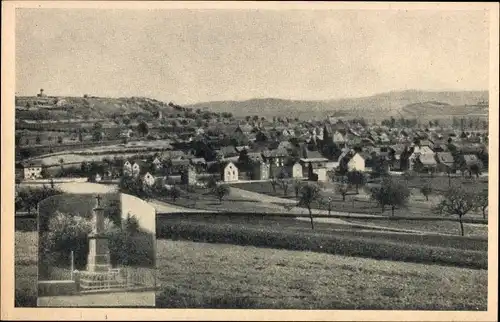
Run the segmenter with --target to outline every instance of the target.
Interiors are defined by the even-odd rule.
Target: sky
[[[167,10],[37,9],[17,8],[16,16],[16,95],[35,95],[42,87],[48,95],[81,96],[85,94],[110,97],[141,96],[183,104],[208,101],[268,98],[319,100],[366,96],[389,91],[410,89],[433,90],[488,90],[489,58],[489,19],[486,11],[317,10]]]

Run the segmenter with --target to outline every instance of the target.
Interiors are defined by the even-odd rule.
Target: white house
[[[365,171],[365,160],[359,153],[355,153],[349,161],[348,160],[347,167],[349,171],[354,170],[361,171]]]
[[[292,167],[292,178],[302,178],[303,176],[303,169],[302,165],[298,162],[296,162]]]
[[[128,161],[126,161],[123,166],[123,171],[124,175],[131,175],[132,173],[132,166],[130,162]]]
[[[229,162],[223,167],[222,180],[225,182],[233,182],[238,181],[238,174],[239,176],[238,169],[233,162]]]
[[[153,186],[155,182],[155,177],[153,176],[148,172],[143,176],[142,180],[144,185],[151,186]]]
[[[15,167],[19,169],[18,177],[22,177],[23,179],[30,180],[41,178],[42,178],[42,165],[40,161],[37,160],[33,161],[20,164],[19,167]]]
[[[139,175],[140,171],[140,166],[137,162],[134,162],[133,166],[132,164],[132,175],[135,176]]]

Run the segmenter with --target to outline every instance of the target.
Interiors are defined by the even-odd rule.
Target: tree
[[[356,194],[359,194],[359,187],[360,185],[364,185],[366,181],[365,176],[362,172],[355,170],[351,171],[350,170],[347,174],[347,182],[350,184],[355,185],[356,190]]]
[[[432,192],[432,188],[430,184],[431,183],[428,183],[421,187],[420,191],[424,196],[426,199],[426,201],[429,201],[429,196]]]
[[[173,201],[174,203],[180,196],[180,189],[175,186],[173,186],[173,187],[169,189],[169,194]]]
[[[283,189],[284,195],[285,196],[287,196],[289,185],[288,175],[286,172],[282,171],[278,176],[278,182],[279,186]]]
[[[479,164],[475,163],[469,167],[469,173],[471,176],[474,175],[477,177],[475,178],[479,178],[479,177],[481,173],[481,168]]]
[[[486,219],[486,210],[488,207],[488,190],[486,189],[476,195],[476,207],[482,211],[483,219]]]
[[[61,158],[60,157],[59,162],[61,168],[61,172],[65,171],[64,170],[63,166],[64,162],[64,160],[65,159]]]
[[[137,127],[137,131],[140,135],[145,136],[149,133],[149,128],[146,122],[145,121],[141,121],[138,125]]]
[[[325,201],[324,199],[323,202],[326,206],[328,211],[328,215],[331,215],[331,211],[333,207],[333,199],[332,197],[328,197]]]
[[[411,180],[415,177],[415,173],[413,171],[409,170],[407,171],[405,171],[402,175],[407,185],[408,185],[410,180]]]
[[[300,190],[302,186],[302,181],[301,181],[297,179],[295,179],[293,185],[295,193],[295,196],[297,200],[299,197]]]
[[[217,182],[215,178],[216,177],[210,176],[208,179],[206,186],[209,190],[213,190],[217,185]]]
[[[272,187],[274,193],[276,193],[276,188],[279,184],[277,178],[273,177],[272,179],[271,177],[270,183]]]
[[[312,213],[311,209],[311,205],[321,197],[320,193],[320,189],[317,185],[313,184],[307,184],[302,186],[300,193],[300,197],[298,205],[301,206],[305,206],[308,210],[310,218],[311,226],[312,229],[314,229],[314,225]]]
[[[103,139],[102,130],[102,124],[96,122],[93,127],[92,132],[92,137],[93,141],[100,141]]]
[[[221,202],[222,204],[222,198],[223,200],[224,196],[229,195],[230,191],[229,187],[226,185],[218,185],[213,189],[213,193],[218,199],[220,204]]]
[[[476,198],[473,194],[466,190],[461,187],[450,187],[443,195],[443,199],[439,205],[435,209],[435,211],[442,214],[453,215],[458,216],[460,227],[461,235],[464,236],[463,217],[468,213],[473,210],[477,207]]]
[[[58,144],[62,144],[63,142],[63,138],[60,136],[58,136],[57,140]]]
[[[384,178],[382,182],[380,187],[372,188],[371,191],[371,198],[377,202],[382,208],[382,213],[386,206],[391,206],[392,215],[394,215],[394,211],[396,207],[402,207],[406,206],[408,200],[410,195],[410,191],[407,186],[393,181],[391,178]]]
[[[40,135],[37,135],[35,139],[36,144],[39,145],[41,143],[41,139]]]

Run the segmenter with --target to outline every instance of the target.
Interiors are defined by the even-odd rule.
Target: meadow
[[[188,241],[159,240],[157,244],[160,288],[156,296],[157,308],[235,308],[258,309],[343,309],[420,310],[487,310],[487,271],[462,268],[437,266],[349,257],[326,254],[219,244],[196,243]]]

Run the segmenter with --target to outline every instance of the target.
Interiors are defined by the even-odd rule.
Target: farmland
[[[157,245],[160,289],[157,295],[157,306],[163,308],[217,308],[280,309],[338,309],[467,310],[486,310],[487,270],[477,270],[347,257],[325,254],[218,244],[195,243],[186,241],[159,240]]]

